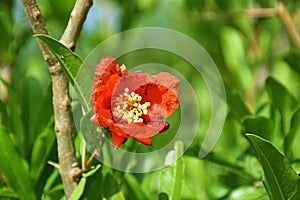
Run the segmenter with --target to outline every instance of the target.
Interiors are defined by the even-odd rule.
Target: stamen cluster
[[[119,95],[116,99],[116,106],[113,110],[113,114],[116,118],[125,120],[128,124],[135,123],[143,123],[143,120],[142,115],[146,115],[148,112],[148,107],[151,105],[150,102],[146,102],[143,104],[141,104],[142,98],[140,95],[133,92],[130,93],[129,88],[125,88],[123,93]]]

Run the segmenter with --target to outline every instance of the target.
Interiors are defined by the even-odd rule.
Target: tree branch
[[[291,38],[294,44],[300,53],[300,37],[296,26],[292,18],[292,17],[289,12],[287,7],[281,2],[279,1],[277,4],[276,9],[277,7],[277,13],[282,22]]]
[[[82,28],[84,22],[88,13],[89,9],[92,5],[92,0],[77,0],[71,13],[70,18],[68,22],[68,24],[62,36],[60,41],[71,49],[74,50],[76,45],[77,38],[78,38]]]
[[[71,116],[69,90],[68,92],[69,82],[63,73],[59,63],[55,57],[43,43],[39,42],[42,53],[45,60],[48,64],[52,79],[53,101],[55,120],[55,127],[58,147],[59,167],[60,173],[64,187],[65,194],[67,199],[71,196],[77,185],[77,180],[73,179],[79,170],[75,154],[75,150],[73,137],[74,127],[73,120]],[[75,4],[65,31],[60,41],[67,46],[73,49],[75,48],[76,41],[82,28],[83,23],[92,4],[92,0],[77,0]],[[22,0],[25,12],[26,12],[35,34],[43,34],[50,35],[46,25],[39,8],[35,0]]]

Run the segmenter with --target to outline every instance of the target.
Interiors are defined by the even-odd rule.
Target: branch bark
[[[279,1],[276,6],[278,15],[286,29],[292,40],[294,44],[299,52],[300,54],[300,36],[296,26],[291,15],[290,14],[287,7],[281,2]]]
[[[64,75],[59,63],[55,57],[43,43],[39,42],[42,53],[45,60],[48,64],[52,79],[53,102],[55,121],[55,127],[58,147],[59,167],[60,173],[64,187],[65,194],[67,200],[71,196],[77,185],[77,181],[74,177],[80,169],[79,169],[75,154],[75,147],[73,138],[74,128],[73,120],[71,116],[69,90],[68,92],[69,83],[67,79]],[[89,9],[92,5],[92,0],[77,0],[75,4],[65,31],[60,40],[65,45],[74,50],[77,38],[78,38]],[[26,12],[35,34],[43,34],[50,35],[40,10],[35,0],[22,0],[25,12]]]

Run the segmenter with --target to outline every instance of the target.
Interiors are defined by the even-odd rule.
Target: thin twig
[[[286,29],[291,39],[298,50],[300,53],[300,36],[294,21],[293,20],[292,16],[290,14],[288,9],[283,3],[279,1],[274,8],[253,8],[245,9],[241,11],[221,12],[218,13],[209,11],[210,12],[195,12],[190,16],[197,19],[204,20],[228,19],[231,19],[244,16],[252,18],[262,18],[275,17],[279,17]]]
[[[60,169],[60,167],[58,163],[51,161],[47,161],[47,163],[55,168]]]
[[[60,173],[64,187],[66,198],[67,200],[71,196],[77,185],[77,180],[73,179],[74,175],[79,170],[75,154],[75,147],[73,138],[74,126],[70,109],[70,100],[68,88],[69,87],[67,78],[64,75],[59,63],[55,57],[43,43],[39,43],[45,60],[48,64],[52,79],[53,101],[55,120],[55,126],[58,148],[59,165]],[[76,41],[82,28],[83,23],[92,4],[92,0],[77,0],[75,4],[66,29],[60,41],[74,50]],[[26,12],[35,34],[43,34],[50,35],[46,25],[39,8],[35,0],[22,0],[25,12]]]
[[[248,8],[250,9],[246,9],[240,13],[247,16],[247,17],[256,18],[261,18],[276,17],[277,13],[277,10],[274,8]]]
[[[209,11],[205,12],[195,12],[190,15],[196,19],[203,20],[207,20],[212,21],[210,20],[230,19],[234,19],[239,18],[243,16],[251,18],[257,18],[276,17],[277,15],[277,9],[275,8],[250,8],[240,11],[218,12]]]
[[[278,2],[276,7],[278,15],[286,29],[294,44],[300,53],[300,36],[296,26],[292,18],[292,17],[289,12],[287,7],[281,2]]]
[[[81,164],[82,164],[81,167],[84,172],[86,168],[86,145],[84,141],[83,143],[82,149]]]

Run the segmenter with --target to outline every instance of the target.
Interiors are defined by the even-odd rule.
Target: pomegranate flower
[[[119,148],[122,143],[129,137],[133,138],[142,143],[148,145],[152,144],[152,136],[165,131],[169,128],[170,124],[162,120],[168,117],[179,107],[178,95],[179,96],[178,90],[179,80],[178,78],[166,72],[161,72],[154,76],[147,73],[143,73],[131,72],[127,73],[125,65],[119,66],[116,59],[110,56],[102,58],[99,64],[96,66],[95,73],[94,83],[91,96],[90,101],[94,114],[91,119],[92,122],[110,130],[112,135],[112,141],[115,148]]]

